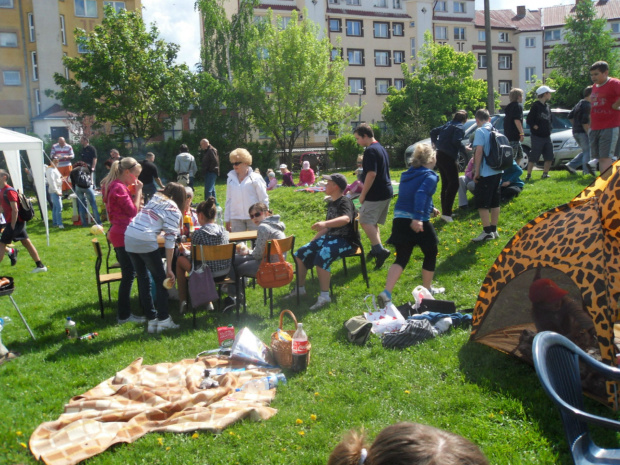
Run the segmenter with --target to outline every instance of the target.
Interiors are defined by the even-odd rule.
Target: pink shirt
[[[124,241],[125,231],[130,222],[137,214],[137,210],[131,196],[129,189],[121,180],[116,180],[109,184],[104,198],[109,219],[112,225],[107,236],[114,247],[124,247]]]
[[[620,99],[620,80],[614,78],[610,78],[603,86],[593,85],[591,97],[591,130],[597,130],[620,127],[620,111],[612,109],[612,105]]]
[[[315,183],[315,176],[314,172],[311,168],[306,170],[302,169],[300,172],[299,183],[296,185],[300,186],[306,184],[310,185]]]

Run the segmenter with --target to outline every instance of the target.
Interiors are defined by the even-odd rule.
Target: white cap
[[[545,93],[549,92],[554,93],[552,92],[556,92],[556,90],[549,88],[551,87],[545,86],[541,86],[536,90],[536,94],[539,96]]]
[[[281,164],[279,167],[279,169],[287,169],[287,165],[285,164]]]

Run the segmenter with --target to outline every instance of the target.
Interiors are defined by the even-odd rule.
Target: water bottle
[[[271,374],[265,377],[258,379],[253,379],[236,389],[236,391],[255,392],[263,391],[273,389],[279,384],[286,384],[286,377],[282,372],[277,374]]]
[[[224,227],[223,214],[221,206],[218,205],[216,208],[216,221],[219,226]]]
[[[302,323],[298,323],[296,331],[293,336],[292,347],[292,362],[291,371],[298,372],[305,371],[308,364],[308,338],[303,328]]]
[[[68,339],[75,339],[77,336],[77,330],[75,321],[73,321],[71,317],[67,317],[66,319],[65,328],[65,332]]]
[[[191,232],[192,232],[193,226],[191,218],[189,214],[185,214],[183,218],[183,232],[185,236],[190,236]]]
[[[78,339],[81,340],[88,340],[93,339],[98,336],[98,333],[96,332],[91,332],[79,337]]]

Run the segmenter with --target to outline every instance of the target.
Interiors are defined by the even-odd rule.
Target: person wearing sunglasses
[[[240,232],[248,230],[257,230],[258,226],[251,219],[248,213],[252,205],[261,202],[268,207],[269,200],[264,179],[253,171],[251,166],[252,162],[252,156],[246,149],[238,148],[230,152],[229,159],[234,168],[228,174],[227,182],[224,218],[227,230],[233,232]]]

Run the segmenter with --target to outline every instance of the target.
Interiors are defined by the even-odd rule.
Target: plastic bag
[[[249,330],[249,328],[245,327],[237,334],[231,348],[231,357],[245,360],[260,365],[274,365],[271,353],[269,347],[265,344]]]
[[[423,299],[429,299],[434,300],[433,295],[423,286],[419,285],[413,289],[412,294],[415,300],[415,304],[414,308],[417,310],[420,306]]]
[[[379,310],[376,306],[374,295],[369,295],[363,298],[369,312],[364,312],[364,318],[372,323],[371,333],[382,334],[386,332],[397,331],[401,328],[406,321],[405,319],[393,303],[389,301],[385,308]],[[372,308],[368,303],[370,297],[372,300]]]

